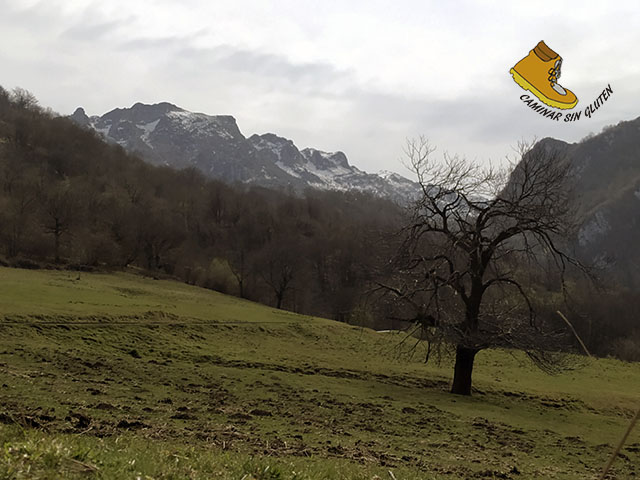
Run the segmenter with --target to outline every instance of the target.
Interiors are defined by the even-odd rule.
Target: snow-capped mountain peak
[[[234,117],[226,115],[210,115],[188,111],[170,103],[165,102],[152,105],[137,103],[129,108],[117,108],[101,116],[88,117],[83,108],[79,108],[70,116],[76,123],[95,130],[109,142],[116,143],[128,150],[139,154],[151,163],[167,165],[178,168],[195,167],[212,177],[226,181],[260,185],[272,188],[285,188],[300,192],[309,187],[322,189],[343,190],[359,190],[390,198],[403,203],[415,195],[418,185],[399,175],[387,176],[366,173],[351,165],[343,152],[327,152],[313,148],[298,149],[293,141],[271,133],[246,137],[242,134]]]

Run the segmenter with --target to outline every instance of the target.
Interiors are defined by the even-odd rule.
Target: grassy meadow
[[[553,377],[534,368],[521,352],[487,351],[478,354],[474,376],[475,394],[470,398],[450,395],[451,358],[425,364],[420,350],[411,359],[401,333],[380,333],[332,321],[290,313],[172,281],[153,279],[127,273],[82,273],[63,271],[34,271],[0,268],[0,480],[7,479],[300,479],[596,479],[640,402],[640,365],[613,360],[576,358],[574,369]],[[635,428],[616,462],[610,479],[640,477],[640,430]]]

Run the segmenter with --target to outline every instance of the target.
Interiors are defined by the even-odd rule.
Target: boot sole
[[[550,99],[543,94],[520,75],[512,68],[510,71],[514,81],[523,89],[529,91],[534,94],[537,98],[547,105],[555,108],[562,109],[571,109],[575,107],[578,102],[577,97],[574,102],[570,104],[558,102],[554,100]]]

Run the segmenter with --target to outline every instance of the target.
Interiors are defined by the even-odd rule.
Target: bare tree
[[[256,263],[256,267],[264,282],[274,294],[275,298],[275,306],[279,309],[283,307],[285,295],[294,290],[297,281],[297,277],[301,272],[303,265],[302,247],[294,241],[280,236],[264,246],[260,256]]]
[[[246,298],[246,287],[252,273],[250,263],[247,259],[248,253],[244,245],[240,244],[237,248],[232,250],[228,255],[229,259],[229,266],[233,275],[236,280],[238,288],[238,293],[241,298]]]
[[[44,213],[44,229],[54,237],[54,258],[56,264],[61,262],[60,252],[62,236],[69,234],[72,225],[77,215],[78,207],[78,203],[77,199],[69,186],[69,183],[65,181],[56,186],[44,194],[42,198]]]
[[[12,91],[10,95],[10,99],[16,107],[20,109],[30,110],[39,109],[39,103],[35,95],[29,91],[19,87],[15,87]]]
[[[552,265],[562,278],[566,267],[577,262],[561,250],[561,239],[571,228],[570,192],[568,186],[569,162],[561,153],[540,147],[519,146],[518,161],[507,170],[479,167],[455,156],[445,155],[440,163],[433,158],[434,151],[425,138],[408,142],[406,152],[410,167],[417,176],[421,190],[419,198],[412,206],[403,244],[393,265],[395,273],[390,281],[381,286],[383,291],[390,293],[403,315],[457,346],[452,393],[470,395],[474,360],[480,350],[490,347],[513,347],[525,350],[540,367],[552,369],[554,364],[547,352],[559,345],[561,335],[536,318],[534,303],[526,282],[527,263]]]

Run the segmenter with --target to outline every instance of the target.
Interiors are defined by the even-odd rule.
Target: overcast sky
[[[183,0],[35,1],[0,0],[0,84],[7,89],[19,86],[33,92],[43,105],[65,115],[82,105],[90,116],[140,102],[149,103],[168,101],[191,111],[235,116],[244,135],[271,132],[292,139],[299,148],[312,147],[327,151],[344,150],[351,163],[367,171],[386,169],[404,172],[400,161],[406,138],[424,135],[442,152],[458,153],[472,160],[500,162],[518,141],[551,136],[573,142],[605,126],[640,116],[640,5],[638,1],[594,2],[585,1],[521,2],[512,1],[336,0]],[[574,123],[554,122],[530,110],[519,98],[522,93],[507,71],[542,39],[563,57],[561,84],[578,95],[579,103],[575,110],[583,110],[610,84],[614,94],[593,116]]]

